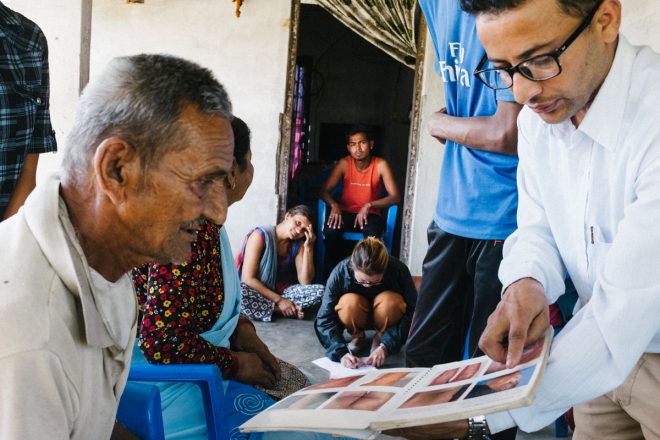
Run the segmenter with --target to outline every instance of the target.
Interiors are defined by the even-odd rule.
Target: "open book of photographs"
[[[367,438],[380,431],[395,428],[440,423],[527,405],[531,402],[546,361],[552,337],[550,328],[544,338],[524,351],[521,362],[516,367],[509,369],[485,356],[468,360],[435,366],[431,368],[395,368],[364,372],[310,386],[292,395],[257,415],[240,427],[242,431],[298,430],[325,432],[362,438]]]

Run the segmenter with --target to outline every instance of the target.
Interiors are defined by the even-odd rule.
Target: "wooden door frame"
[[[426,34],[427,30],[423,15],[420,14],[419,26],[415,35],[420,36],[417,49],[414,82],[413,87],[412,111],[408,150],[408,154],[401,233],[400,252],[400,259],[406,263],[409,258],[413,231],[411,227],[415,196],[414,192],[417,169],[417,161],[419,146],[422,96],[421,96],[425,56]],[[276,187],[277,203],[277,218],[278,222],[282,220],[286,211],[289,176],[291,131],[292,122],[294,85],[298,43],[301,5],[301,0],[292,0],[289,30],[289,41],[286,77],[284,112],[280,114],[280,136],[277,153]]]

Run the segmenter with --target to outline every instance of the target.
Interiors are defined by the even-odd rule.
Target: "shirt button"
[[[37,97],[36,99],[36,103],[39,105],[41,105],[43,101],[41,97]]]

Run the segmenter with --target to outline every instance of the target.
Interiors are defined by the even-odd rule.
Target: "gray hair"
[[[187,105],[193,105],[199,111],[205,114],[220,116],[232,121],[232,105],[223,86],[216,80],[211,71],[187,60],[167,55],[142,54],[113,59],[97,79],[86,86],[80,98],[72,128],[67,140],[67,147],[63,163],[64,170],[68,173],[85,173],[91,165],[97,146],[105,139],[112,136],[121,137],[135,149],[141,160],[142,168],[147,169],[150,164],[168,152],[181,145],[182,129],[180,122],[181,113]]]

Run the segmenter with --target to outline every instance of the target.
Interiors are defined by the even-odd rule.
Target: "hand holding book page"
[[[432,432],[438,435],[464,436],[467,417],[523,406],[531,402],[548,354],[553,332],[549,328],[544,338],[524,351],[520,364],[508,370],[504,364],[492,360],[485,356],[464,361],[438,365],[431,368],[395,368],[356,373],[350,376],[310,386],[292,395],[259,414],[240,427],[242,431],[298,430],[326,432],[363,438],[368,438],[380,431],[414,426],[419,428],[405,430],[406,435],[421,438]]]

